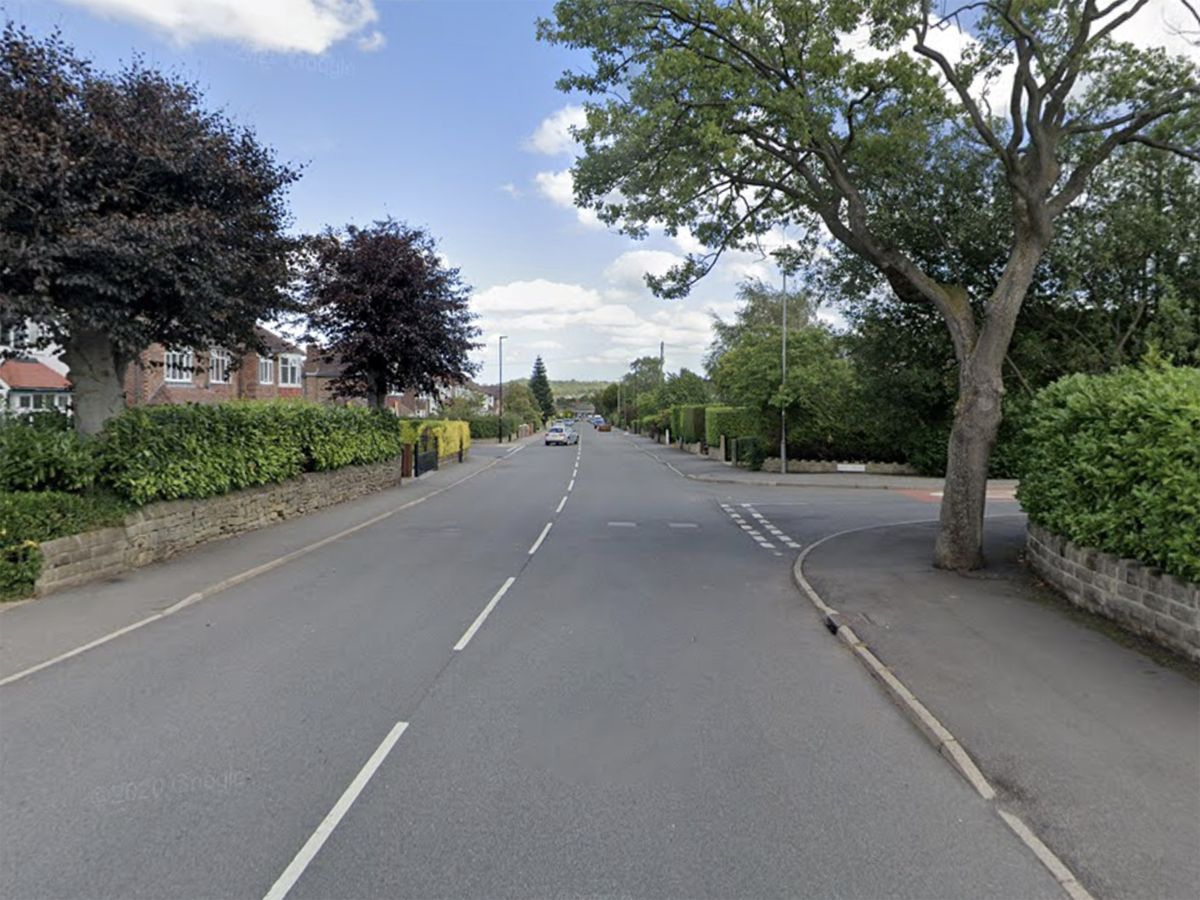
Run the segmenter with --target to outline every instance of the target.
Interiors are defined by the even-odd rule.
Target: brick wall
[[[1147,637],[1195,661],[1200,661],[1200,628],[1197,621],[1200,608],[1200,587],[1133,560],[1121,558],[1095,549],[1081,547],[1030,522],[1027,541],[1029,560],[1035,571],[1076,605],[1115,621],[1124,628]]]
[[[46,542],[41,545],[44,561],[43,572],[36,585],[35,594],[39,596],[117,574],[124,570],[158,561],[207,542],[233,536],[400,484],[400,461],[369,466],[352,466],[330,472],[308,473],[284,483],[252,488],[205,500],[186,500],[151,504],[127,516],[124,527],[114,527]]]

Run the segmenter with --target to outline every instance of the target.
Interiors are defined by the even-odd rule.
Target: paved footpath
[[[995,789],[997,807],[1024,820],[1094,898],[1192,900],[1200,896],[1200,691],[1196,667],[1123,633],[1100,618],[1075,610],[1041,585],[1020,562],[1025,539],[1025,517],[1007,514],[987,521],[985,550],[989,568],[972,577],[936,570],[929,564],[935,524],[897,525],[859,530],[828,538],[806,550],[795,568],[822,600],[946,728],[974,760],[987,784]],[[935,503],[940,501],[941,480],[847,473],[814,475],[745,472],[708,459],[632,439],[690,480],[799,489],[838,487],[897,491]],[[1015,482],[989,482],[989,497],[1010,498]]]

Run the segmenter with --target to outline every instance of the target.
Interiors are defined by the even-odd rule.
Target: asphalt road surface
[[[583,429],[578,448],[527,444],[469,482],[208,600],[0,689],[0,895],[11,898],[402,897],[1063,897],[1060,886],[983,801],[945,764],[820,622],[789,579],[798,547],[838,530],[872,522],[929,518],[932,507],[897,493],[806,491],[793,500],[759,488],[699,484],[682,479],[617,434]]]

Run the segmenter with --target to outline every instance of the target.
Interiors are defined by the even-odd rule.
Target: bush
[[[1127,369],[1103,376],[1070,375],[1039,392],[1030,411],[1018,496],[1032,521],[1079,544],[1140,561],[1194,582],[1200,582],[1200,370],[1159,366],[1145,369]]]
[[[102,527],[120,524],[133,506],[110,493],[97,491],[79,494],[50,491],[0,493],[0,601],[29,596],[42,569],[42,555],[37,545],[45,541]]]
[[[30,491],[47,490],[71,492],[85,490],[95,482],[97,463],[91,442],[75,434],[71,421],[67,416],[49,412],[41,412],[36,414],[6,417],[0,414],[0,491]]]
[[[702,443],[705,439],[705,405],[686,405],[678,407],[680,423],[679,439],[686,444]]]
[[[473,417],[467,420],[469,425],[471,438],[477,440],[497,440],[499,433],[500,418],[494,415]],[[517,416],[506,413],[503,418],[506,436],[510,437],[517,434],[520,425],[522,424]]]
[[[743,407],[711,406],[706,409],[705,420],[705,443],[711,447],[719,447],[722,434],[728,439],[754,435],[758,434],[759,414]]]
[[[242,488],[283,481],[306,471],[325,471],[351,465],[379,463],[400,456],[403,435],[398,420],[389,413],[357,407],[336,407],[281,401],[252,401],[210,405],[143,407],[129,410],[107,423],[101,448],[102,477],[105,483],[139,505],[158,500],[209,497]]]

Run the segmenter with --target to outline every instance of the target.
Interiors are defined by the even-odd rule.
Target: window
[[[265,385],[274,384],[274,360],[269,357],[260,357],[258,365],[258,383]]]
[[[66,394],[56,393],[14,393],[12,395],[12,407],[19,412],[30,412],[55,409],[66,412],[69,408],[69,398]]]
[[[280,363],[279,370],[279,386],[297,387],[301,386],[301,363],[302,357],[293,355],[282,355],[279,359]]]
[[[210,350],[209,373],[210,381],[214,383],[228,383],[230,379],[231,357],[229,350],[219,349]]]
[[[165,355],[164,368],[166,381],[177,383],[191,383],[193,376],[194,367],[192,350],[168,350]]]

